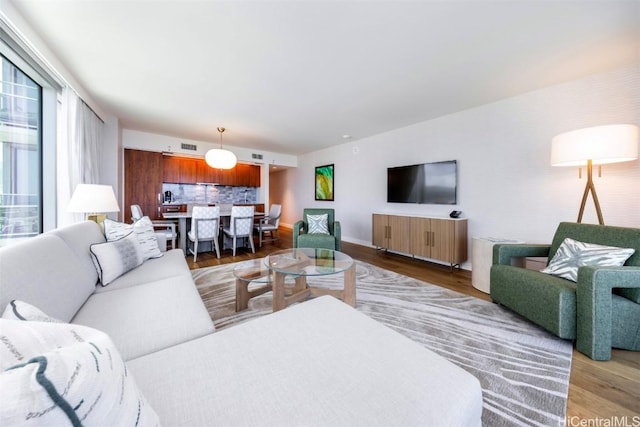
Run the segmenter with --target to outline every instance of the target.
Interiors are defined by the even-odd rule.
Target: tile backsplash
[[[163,193],[171,190],[173,198],[173,203],[179,204],[196,203],[257,203],[257,188],[253,187],[232,186],[193,184],[185,184],[163,183]]]

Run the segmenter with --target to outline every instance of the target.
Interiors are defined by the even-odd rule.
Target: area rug
[[[483,391],[483,408],[482,421],[484,426],[564,426],[572,353],[572,342],[559,339],[501,306],[395,273],[356,260],[357,309],[440,355],[479,378]],[[221,266],[192,270],[194,280],[218,330],[270,313],[272,309],[271,291],[251,300],[248,309],[239,313],[235,313],[235,285],[233,273],[234,263]],[[331,288],[342,287],[342,275],[309,278],[310,285]]]

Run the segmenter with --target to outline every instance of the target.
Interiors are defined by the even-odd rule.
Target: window
[[[1,81],[0,102],[0,247],[21,239],[39,234],[43,229],[42,178],[42,131],[41,127],[42,107],[42,87],[30,78],[4,56],[0,55],[1,59],[0,68]]]

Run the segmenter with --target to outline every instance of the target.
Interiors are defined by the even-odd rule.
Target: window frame
[[[41,151],[40,156],[40,194],[41,208],[40,227],[42,232],[54,229],[57,223],[56,196],[57,181],[56,177],[57,99],[59,90],[62,86],[56,84],[54,79],[50,75],[42,76],[42,68],[30,66],[35,61],[25,52],[15,46],[19,46],[2,27],[0,29],[0,53],[16,67],[41,87],[40,127],[39,131],[40,147]]]

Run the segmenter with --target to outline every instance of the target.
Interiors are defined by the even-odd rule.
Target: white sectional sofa
[[[128,394],[130,382],[135,381],[133,415],[138,425],[231,426],[396,426],[469,426],[481,424],[482,392],[476,377],[332,297],[321,297],[216,333],[211,319],[198,294],[181,250],[167,251],[161,258],[151,259],[102,288],[89,252],[89,245],[106,241],[98,225],[85,221],[0,250],[0,311],[13,300],[23,301],[68,324],[46,324],[39,322],[0,320],[0,401],[11,402],[0,409],[0,424],[5,425],[16,421],[5,414],[15,406],[30,406],[30,395],[7,383],[19,381],[12,357],[23,362],[43,359],[40,355],[56,328],[70,328],[74,343],[76,335],[94,337],[76,340],[104,343],[93,347],[109,349],[109,336],[116,349],[90,352],[97,363],[105,353],[112,369],[117,351],[127,365],[119,374],[118,393]],[[18,356],[12,339],[20,344],[32,335],[43,341],[31,353]],[[39,414],[63,417],[82,410],[80,403],[77,411],[51,404]],[[72,399],[72,393],[64,391],[58,400]],[[57,358],[66,344],[57,344]],[[94,399],[105,400],[106,390]],[[50,370],[56,366],[51,357]],[[118,409],[119,418],[126,409]]]

